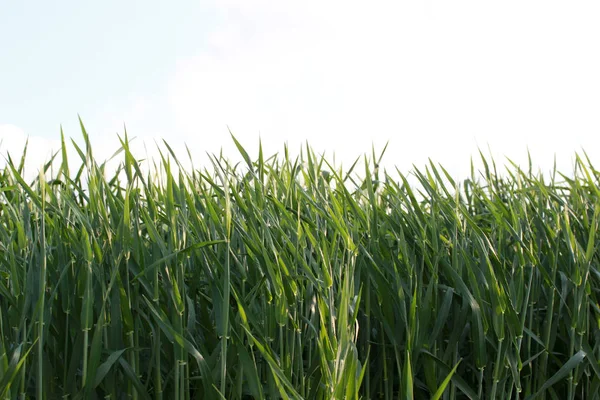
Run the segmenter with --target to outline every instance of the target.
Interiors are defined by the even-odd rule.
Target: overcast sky
[[[570,170],[575,152],[584,149],[596,161],[600,153],[600,1],[405,1],[381,2],[209,0],[203,1],[25,1],[0,1],[0,153],[20,154],[26,136],[30,137],[30,169],[36,169],[49,150],[57,146],[62,124],[66,135],[80,142],[77,114],[82,117],[99,157],[106,157],[118,147],[117,133],[123,134],[123,124],[139,143],[165,139],[184,156],[184,142],[200,160],[205,153],[222,150],[233,158],[235,153],[227,126],[254,155],[260,135],[267,153],[282,152],[285,142],[295,151],[303,142],[345,164],[374,147],[379,150],[389,141],[385,164],[408,172],[412,164],[423,166],[429,157],[457,175],[465,174],[478,146],[487,152],[488,145],[499,163],[505,156],[524,163],[528,148],[540,169],[550,170],[555,154],[560,168]]]

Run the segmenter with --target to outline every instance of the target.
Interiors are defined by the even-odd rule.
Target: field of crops
[[[120,170],[106,178],[105,165],[95,161],[84,129],[85,147],[76,147],[81,160],[67,160],[66,141],[48,171],[33,182],[23,180],[23,162],[13,158],[0,174],[0,399],[467,399],[599,399],[600,386],[600,337],[598,221],[600,210],[600,175],[586,157],[578,157],[575,171],[543,176],[514,165],[500,174],[493,161],[482,157],[482,168],[465,181],[457,182],[435,163],[413,172],[416,185],[398,171],[379,171],[380,155],[373,154],[344,171],[336,170],[308,147],[297,160],[287,153],[267,158],[261,152],[253,158],[236,142],[244,162],[235,166],[222,157],[212,157],[212,164],[201,170],[178,169],[177,155],[165,144],[161,151],[162,178],[146,173],[132,153],[125,135],[118,157],[122,161]]]

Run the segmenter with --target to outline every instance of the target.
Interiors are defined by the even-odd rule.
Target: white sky
[[[30,136],[30,171],[36,169],[52,147],[57,147],[61,123],[67,136],[81,143],[77,117],[80,113],[99,157],[106,157],[118,147],[117,135],[126,123],[129,134],[151,143],[164,137],[185,159],[184,142],[198,158],[197,166],[206,160],[204,153],[222,150],[231,158],[238,157],[226,127],[256,156],[259,134],[268,153],[281,152],[286,141],[294,152],[305,142],[348,166],[357,156],[390,142],[384,163],[408,173],[413,163],[421,168],[430,157],[458,176],[466,174],[479,145],[486,153],[489,145],[499,164],[505,156],[525,164],[528,148],[540,169],[550,170],[555,154],[561,171],[570,172],[574,153],[583,149],[595,160],[599,157],[600,109],[600,2],[512,1],[461,1],[377,2],[216,0],[170,4],[157,1],[123,2],[112,0],[88,6],[75,1],[51,2],[0,2],[0,152],[20,155],[25,136]]]

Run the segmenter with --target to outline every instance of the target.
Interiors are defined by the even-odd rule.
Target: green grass
[[[578,158],[572,177],[555,172],[546,177],[512,166],[500,176],[493,161],[482,157],[483,169],[459,184],[435,163],[413,172],[418,184],[409,187],[407,174],[379,172],[380,155],[359,161],[346,171],[336,170],[307,146],[296,160],[287,154],[265,158],[261,150],[253,160],[236,140],[244,164],[237,166],[218,156],[204,170],[184,170],[166,142],[160,158],[163,180],[147,174],[131,152],[126,134],[119,151],[120,169],[107,178],[104,164],[97,164],[82,124],[85,147],[74,146],[81,159],[68,164],[66,143],[33,183],[24,181],[23,160],[10,160],[0,175],[0,399],[26,398],[195,399],[431,399],[599,399],[600,385],[600,335],[598,227],[600,176],[587,158]]]

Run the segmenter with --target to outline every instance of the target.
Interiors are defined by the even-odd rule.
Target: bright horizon
[[[411,3],[372,2],[365,6],[339,2],[286,2],[222,0],[168,4],[156,1],[122,3],[114,0],[91,5],[68,0],[60,3],[2,3],[0,13],[0,169],[7,152],[20,157],[25,140],[29,136],[28,171],[34,173],[52,149],[59,149],[61,124],[66,136],[82,143],[77,114],[82,118],[99,158],[109,157],[116,149],[125,124],[130,137],[137,137],[136,155],[143,155],[142,144],[165,140],[185,159],[185,142],[201,165],[206,152],[238,157],[228,127],[254,158],[260,137],[266,154],[282,153],[285,142],[294,154],[307,142],[316,151],[347,166],[359,156],[381,150],[389,142],[383,165],[390,171],[395,165],[404,173],[433,159],[459,178],[469,172],[471,157],[478,158],[478,146],[486,155],[489,147],[497,163],[502,164],[505,156],[525,166],[529,149],[535,165],[543,171],[551,170],[555,155],[560,172],[571,172],[574,154],[586,151],[593,162],[600,154],[600,54],[595,50],[600,32],[600,4],[596,2],[452,2],[430,1]]]

